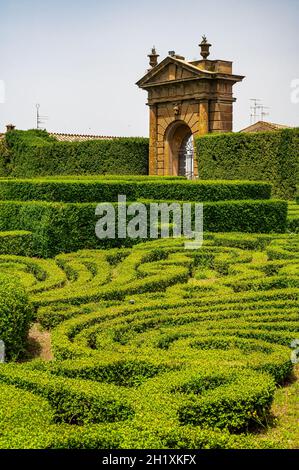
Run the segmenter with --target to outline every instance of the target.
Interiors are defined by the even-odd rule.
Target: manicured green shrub
[[[35,294],[52,289],[61,288],[67,281],[67,276],[66,272],[62,271],[56,263],[52,259],[48,260],[12,255],[8,255],[0,255],[0,268],[6,272],[7,272],[7,268],[13,268],[13,271],[25,285],[27,276],[32,276],[30,283],[26,285],[28,292]]]
[[[23,351],[25,346],[29,329],[33,316],[33,310],[29,303],[27,294],[17,278],[0,274],[0,339],[4,341],[6,353],[8,359],[17,359]]]
[[[0,254],[9,254],[30,256],[32,253],[32,233],[28,231],[23,231],[12,231],[0,232]]]
[[[291,233],[299,233],[299,217],[288,217],[287,224],[287,230]]]
[[[8,384],[15,385],[26,390],[34,392],[47,399],[55,411],[54,418],[56,422],[63,422],[73,424],[80,424],[97,423],[105,421],[110,422],[127,419],[132,416],[133,410],[126,404],[124,394],[112,385],[97,385],[93,382],[89,382],[73,381],[66,378],[52,377],[49,374],[27,370],[25,374],[18,366],[14,366],[6,365],[0,369],[0,376],[2,381]]]
[[[180,408],[179,413],[179,418],[182,423],[196,425],[213,428],[225,428],[231,431],[236,431],[245,430],[251,424],[259,422],[265,422],[265,418],[269,412],[273,399],[273,395],[275,388],[274,381],[267,375],[242,373],[238,376],[237,380],[229,384],[221,385],[207,394],[203,394],[200,398],[193,397]]]
[[[299,277],[296,235],[282,234],[209,233],[205,234],[203,247],[196,250],[186,250],[182,239],[160,239],[138,244],[130,248],[81,251],[46,260],[12,255],[0,255],[0,270],[7,278],[14,272],[34,303],[36,317],[46,327],[51,327],[51,341],[54,361],[34,360],[26,363],[0,365],[0,403],[11,407],[0,414],[3,419],[3,431],[0,435],[0,447],[18,448],[141,448],[225,448],[245,446],[243,431],[249,436],[268,425],[276,385],[283,385],[293,371],[290,343],[298,335]],[[30,405],[34,415],[31,420],[29,412]]]
[[[42,147],[48,144],[54,143],[57,141],[55,137],[49,135],[46,130],[36,129],[32,129],[25,131],[19,130],[15,130],[11,131],[5,135],[5,140],[9,147],[16,146],[20,146],[18,147],[29,145],[40,147]]]
[[[287,204],[282,201],[269,200],[271,201],[235,201],[212,203],[206,203],[204,206],[204,229],[208,231],[218,232],[219,231],[223,232],[238,231],[253,233],[285,232],[286,226]]]
[[[297,195],[297,203],[292,201],[289,201],[288,206],[288,210],[287,227],[288,231],[292,233],[299,233],[299,198]]]
[[[182,179],[175,180],[167,179],[163,180],[157,179],[139,179],[125,180],[121,179],[95,180],[79,179],[75,180],[47,179],[0,179],[0,200],[17,200],[21,201],[35,200],[71,202],[116,202],[119,195],[125,195],[128,201],[134,201],[141,198],[146,199],[169,200],[206,201],[256,199],[269,199],[271,195],[271,184],[246,181],[190,181]]]
[[[271,242],[267,248],[267,254],[270,260],[283,259],[290,259],[299,258],[298,248],[299,244],[299,239],[296,235],[292,237],[289,237],[287,241],[279,239],[275,239]]]
[[[6,142],[10,155],[10,165],[6,167],[6,174],[13,176],[27,177],[49,175],[86,174],[118,174],[148,174],[148,138],[119,138],[103,140],[93,140],[81,142],[60,142],[48,135],[46,131],[34,130],[25,131],[13,130],[5,135]]]
[[[11,171],[10,164],[10,160],[11,156],[5,140],[6,139],[0,138],[0,175],[1,177],[9,175],[10,171]]]
[[[233,233],[223,233],[217,234],[213,233],[213,239],[214,243],[218,246],[232,247],[244,249],[255,250],[263,249],[273,240],[273,235],[264,235],[260,234],[260,235],[255,234]]]
[[[47,401],[27,391],[21,390],[11,385],[7,385],[2,383],[0,389],[0,419],[2,427],[7,426],[13,428],[24,427],[25,429],[28,425],[28,421],[33,426],[38,428],[41,432],[43,426],[49,425],[53,420],[53,411]]]
[[[48,435],[48,448],[61,449],[117,449],[122,447],[123,437],[124,432],[121,434],[122,427],[119,423],[113,427],[110,423],[110,426],[104,424],[100,425],[93,425],[95,424],[87,426],[67,426],[65,425],[55,426]]]
[[[274,196],[290,199],[294,198],[299,176],[299,129],[284,129],[280,131],[251,133],[232,133],[216,135],[212,134],[195,139],[199,170],[199,178],[204,179],[239,179],[264,180],[272,183]]]
[[[45,257],[49,257],[62,252],[69,252],[84,248],[90,249],[104,247],[131,246],[139,240],[117,238],[99,240],[95,234],[95,226],[97,219],[95,215],[96,203],[54,203],[38,201],[21,202],[17,201],[1,201],[0,206],[0,230],[27,230],[32,232],[32,249],[34,254]],[[286,227],[287,204],[283,201],[269,200],[246,200],[242,201],[230,201],[208,202],[204,204],[204,231],[236,231],[269,233],[270,232],[284,232]],[[148,218],[150,214],[149,207],[150,201],[144,201],[147,208]],[[117,205],[115,207],[117,214]]]
[[[174,176],[172,175],[168,176],[148,175],[120,174],[83,174],[75,174],[71,175],[55,175],[55,177],[52,175],[40,177],[38,179],[54,181],[65,181],[69,180],[81,182],[79,181],[105,181],[109,180],[114,181],[140,181],[138,182],[147,181],[186,181],[186,178],[183,176]],[[7,179],[13,179],[13,177],[8,177]]]

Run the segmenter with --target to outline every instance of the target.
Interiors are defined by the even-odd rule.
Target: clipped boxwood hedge
[[[296,202],[290,201],[289,200],[288,207],[288,219],[287,228],[289,232],[298,233],[299,233],[299,198],[297,195]]]
[[[132,245],[135,240],[119,238],[107,240],[98,240],[95,235],[95,226],[97,219],[95,213],[96,203],[56,203],[37,201],[0,201],[0,230],[30,230],[32,235],[33,254],[48,257],[63,252],[75,251],[83,248],[87,249],[112,246]],[[204,203],[204,231],[229,231],[267,233],[272,232],[284,232],[286,227],[287,203],[283,201],[269,200],[243,200],[239,201],[221,201]],[[149,200],[144,202],[148,208],[147,212],[149,216]],[[115,207],[117,213],[117,203]]]
[[[18,231],[10,231],[0,232],[0,254],[8,254],[19,255],[30,256],[32,252],[32,233],[29,231],[20,230]]]
[[[270,132],[244,133],[230,133],[218,135],[210,134],[196,139],[196,147],[199,171],[200,179],[239,179],[262,180],[270,181],[273,185],[273,196],[290,199],[294,198],[299,177],[299,128]]]
[[[129,138],[101,139],[78,142],[62,142],[49,135],[46,131],[38,130],[23,131],[19,130],[13,130],[5,134],[5,151],[0,152],[1,159],[0,170],[3,176],[8,175],[26,177],[49,175],[86,174],[148,174],[148,138]],[[7,149],[10,155],[7,156]]]
[[[0,339],[4,341],[5,345],[6,355],[8,359],[17,359],[23,351],[26,342],[29,329],[33,314],[32,308],[28,301],[28,297],[23,286],[21,286],[20,281],[16,278],[0,274]]]
[[[84,179],[71,180],[55,179],[0,179],[0,200],[37,200],[71,202],[115,202],[120,194],[126,195],[128,201],[133,201],[141,198],[150,199],[205,201],[257,199],[269,199],[271,195],[271,184],[262,182],[242,181],[203,181],[173,180],[145,179],[128,180],[118,179],[113,180],[109,179],[90,180]]]
[[[205,233],[205,244],[198,250],[186,252],[183,240],[173,239],[153,241],[137,245],[131,249],[87,250],[61,255],[49,260],[9,255],[0,255],[1,272],[9,274],[13,271],[24,284],[36,309],[36,318],[51,329],[51,345],[55,361],[36,360],[20,364],[0,364],[0,417],[3,423],[0,441],[0,448],[117,448],[124,449],[171,448],[229,448],[234,445],[241,447],[259,430],[264,431],[269,422],[276,385],[283,385],[291,376],[293,366],[290,356],[290,344],[298,332],[298,239],[297,235],[222,233]]]
[[[274,382],[268,375],[255,375],[242,372],[236,381],[230,384],[225,384],[210,392],[207,397],[204,395],[199,398],[192,397],[189,401],[185,402],[179,411],[179,418],[182,423],[214,428],[226,428],[231,431],[235,431],[244,428],[258,419],[263,419],[266,413],[268,413],[272,404],[275,387]]]

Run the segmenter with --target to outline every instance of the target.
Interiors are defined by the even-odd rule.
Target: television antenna
[[[269,112],[264,111],[270,109],[270,108],[262,104],[262,99],[253,98],[249,100],[253,103],[252,104],[250,108],[251,112],[250,117],[250,123],[252,124],[256,123],[259,120],[264,121],[265,116],[269,115]]]
[[[270,108],[266,106],[262,105],[261,104],[259,108],[261,111],[261,121],[264,121],[264,117],[270,114],[268,113],[270,112],[265,112],[266,108],[268,111]]]
[[[35,105],[36,109],[36,129],[41,129],[42,127],[40,126],[46,122],[44,121],[48,119],[48,116],[44,116],[40,115],[40,104],[38,103]]]
[[[250,115],[250,124],[254,124],[258,120],[258,116],[259,116],[258,112],[260,105],[259,103],[262,101],[261,99],[253,98],[249,100],[253,103],[252,104],[250,107],[251,112]]]

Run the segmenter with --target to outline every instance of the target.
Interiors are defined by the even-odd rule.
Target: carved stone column
[[[204,135],[208,133],[209,133],[209,102],[206,98],[206,100],[201,100],[199,104],[199,124],[198,135]]]
[[[150,120],[149,125],[150,129],[149,150],[149,175],[156,175],[157,173],[157,105],[150,105]]]

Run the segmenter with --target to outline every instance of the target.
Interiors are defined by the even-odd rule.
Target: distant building
[[[59,141],[74,142],[79,141],[79,142],[91,140],[109,140],[117,138],[116,136],[102,136],[96,135],[82,134],[78,134],[58,133],[53,133],[49,132],[49,135],[56,138]]]
[[[113,136],[92,135],[88,134],[73,134],[63,133],[49,132],[49,135],[56,138],[58,141],[73,142],[79,142],[91,140],[109,140],[114,139],[119,137]],[[6,127],[8,132],[15,129],[15,126],[9,123]],[[0,133],[0,139],[4,138],[5,134],[6,133]]]
[[[282,129],[291,128],[291,126],[277,124],[263,121],[259,121],[239,131],[240,132],[247,133],[258,132],[273,131],[277,131]]]

